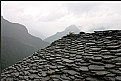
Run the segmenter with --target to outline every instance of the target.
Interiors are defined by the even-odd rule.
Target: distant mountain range
[[[9,66],[9,65],[13,65],[14,64],[18,61],[23,59],[23,58],[28,56],[35,52],[36,51],[47,46],[48,44],[49,46],[49,43],[44,41],[41,41],[43,40],[39,38],[31,35],[31,34],[28,33],[28,31],[25,26],[17,23],[13,23],[8,21],[9,20],[5,20],[1,15],[1,66],[2,68],[0,69],[3,69]]]
[[[77,26],[73,25],[72,25],[68,27],[63,31],[62,32],[58,32],[55,34],[51,36],[46,38],[46,39],[43,40],[49,42],[50,42],[50,43],[56,40],[69,33],[70,32],[79,33],[80,31]]]

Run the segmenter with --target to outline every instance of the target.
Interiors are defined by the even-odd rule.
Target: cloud
[[[59,19],[67,15],[68,13],[68,11],[61,5],[57,5],[55,9],[55,6],[51,6],[53,5],[49,6],[43,11],[43,15],[38,16],[40,17],[39,21],[44,22],[51,22]]]
[[[1,1],[2,9],[1,11],[4,18],[10,20],[8,21],[16,22],[20,23],[26,26],[30,33],[34,33],[33,29],[39,31],[47,36],[49,36],[56,33],[57,32],[62,31],[68,26],[74,24],[78,26],[82,26],[80,28],[80,30],[88,32],[91,32],[95,30],[115,29],[121,29],[121,23],[120,25],[121,17],[121,2],[49,2],[39,1],[41,2],[35,1],[28,1],[22,2],[15,1],[17,2],[11,1],[13,2]]]
[[[73,15],[78,15],[83,13],[87,13],[92,10],[96,7],[100,5],[100,3],[89,3],[81,2],[83,3],[76,2],[78,3],[65,3],[64,6],[67,7],[67,8],[69,12],[75,14]]]

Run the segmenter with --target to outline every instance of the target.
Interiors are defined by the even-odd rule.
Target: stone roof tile
[[[81,32],[78,34],[68,34],[67,36],[63,36],[62,38],[55,41],[50,44],[50,46],[47,46],[47,47],[36,52],[30,56],[27,57],[13,65],[3,70],[1,74],[1,81],[5,81],[3,80],[10,81],[121,81],[121,40],[121,30],[108,30],[104,31],[94,31],[94,33],[87,33]]]

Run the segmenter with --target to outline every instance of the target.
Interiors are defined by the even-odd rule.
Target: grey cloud
[[[99,15],[100,11],[102,14],[105,14],[109,12],[109,13],[113,13],[114,12],[116,14],[120,16],[121,12],[121,3],[109,3],[111,2],[107,3],[99,3],[101,2],[93,3],[85,3],[81,2],[83,3],[67,3],[63,4],[71,14],[72,12],[76,18],[77,15],[77,17],[81,15],[82,14],[88,15],[89,16],[90,15],[91,17],[93,12],[95,14],[93,15],[94,17],[98,15]],[[111,14],[113,15],[115,14]]]
[[[121,18],[120,20],[116,20],[109,22],[106,23],[102,22],[104,23],[93,24],[89,26],[84,26],[83,25],[82,30],[86,32],[91,32],[105,30],[119,30],[120,29],[121,31],[121,22],[120,24]]]
[[[100,5],[100,3],[65,3],[64,6],[68,8],[66,9],[68,9],[70,13],[74,13],[76,15],[77,14],[84,13],[88,12],[92,10],[96,7]]]
[[[7,3],[2,6],[2,14],[4,17],[5,18],[14,22],[22,23],[23,24],[33,33],[32,30],[37,30],[43,33],[48,35],[48,36],[53,34],[61,30],[62,30],[66,29],[64,28],[74,23],[76,25],[80,25],[84,26],[79,29],[89,32],[96,30],[114,29],[121,29],[121,23],[120,25],[121,17],[121,2],[117,3],[97,3],[87,3],[89,2],[83,3],[84,2],[78,3],[79,2],[75,3],[76,2],[71,3],[67,2],[68,3],[55,3],[49,4],[45,2],[45,3],[38,2],[37,4],[35,3],[28,4],[27,1],[25,4],[24,2],[20,4],[19,3],[15,3],[7,4]],[[49,27],[50,29],[50,30],[48,29]],[[107,24],[109,25],[104,25]],[[47,11],[47,15],[46,13]]]
[[[47,16],[46,16],[39,18],[39,21],[44,22],[51,22],[59,19],[65,16],[65,14],[60,14],[62,13],[58,14],[60,13],[56,13],[56,11],[51,13]]]

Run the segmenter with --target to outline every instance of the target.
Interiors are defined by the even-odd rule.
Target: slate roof
[[[105,31],[96,31],[93,33],[87,33],[81,32],[78,34],[72,34],[72,33],[62,37],[62,38],[51,43],[51,45],[39,51],[17,63],[3,70],[2,74],[1,75],[2,78],[1,81],[121,81],[121,30],[107,30]]]

